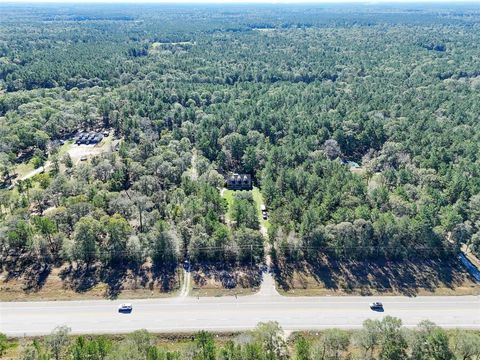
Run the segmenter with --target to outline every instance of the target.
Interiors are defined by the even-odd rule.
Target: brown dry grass
[[[192,271],[193,286],[192,287],[192,296],[236,296],[247,295],[255,293],[259,288],[261,284],[261,268],[257,267],[242,267],[224,268],[220,266],[199,266]]]
[[[260,288],[241,288],[227,289],[222,287],[218,284],[212,284],[207,286],[199,287],[193,287],[191,292],[191,296],[196,297],[211,297],[234,296],[241,296],[252,295],[256,293]]]
[[[409,296],[428,295],[480,295],[480,284],[476,283],[462,266],[458,262],[426,261],[381,262],[353,261],[332,261],[325,258],[313,265],[307,262],[291,266],[281,264],[277,269],[276,276],[279,292],[285,295],[300,296],[323,296],[330,295],[334,296],[351,295],[405,295]]]
[[[22,276],[18,277],[7,278],[7,273],[0,274],[0,301],[30,301],[53,300],[78,300],[116,298],[120,299],[125,298],[133,299],[136,298],[151,298],[166,297],[175,295],[179,288],[180,280],[180,274],[177,272],[171,280],[171,286],[169,290],[162,289],[162,285],[158,279],[154,279],[151,273],[147,272],[141,276],[135,275],[129,270],[116,281],[115,285],[118,291],[113,296],[111,291],[112,284],[100,281],[94,281],[91,286],[84,288],[77,287],[65,273],[66,266],[57,268],[53,268],[41,287],[34,289],[27,289],[25,285],[25,280]]]

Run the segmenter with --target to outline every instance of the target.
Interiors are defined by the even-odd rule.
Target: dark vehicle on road
[[[383,304],[380,302],[371,302],[373,303],[369,303],[371,304],[369,305],[371,309],[376,311],[381,310],[383,310]]]

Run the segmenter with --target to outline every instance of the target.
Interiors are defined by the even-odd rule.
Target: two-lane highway
[[[319,329],[336,327],[341,328],[358,328],[366,318],[380,318],[389,315],[401,318],[405,326],[414,326],[424,319],[428,319],[443,327],[456,327],[480,329],[480,296],[444,297],[431,296],[414,298],[402,297],[282,297],[275,293],[261,291],[256,295],[242,297],[202,298],[184,298],[132,300],[133,312],[129,314],[118,313],[117,306],[123,301],[69,301],[47,302],[13,302],[0,304],[0,331],[11,336],[36,335],[49,334],[57,325],[68,325],[74,333],[124,333],[143,328],[153,332],[194,332],[202,329],[213,331],[233,331],[253,328],[258,322],[274,320],[278,321],[285,330]],[[369,303],[375,300],[383,301],[385,312],[375,312],[369,309]]]

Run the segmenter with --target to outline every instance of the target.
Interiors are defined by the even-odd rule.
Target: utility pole
[[[251,260],[251,267],[253,267],[253,244],[250,244],[250,248]]]

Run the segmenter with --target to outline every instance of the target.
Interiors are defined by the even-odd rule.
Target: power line
[[[313,247],[315,246],[308,246],[304,245],[291,247],[287,245],[287,247],[296,250],[311,250],[321,252],[343,251],[358,250],[362,249],[379,251],[386,250],[403,250],[408,248],[409,252],[444,250],[448,248],[440,246],[422,246],[416,247],[400,246],[367,246],[363,245],[353,246],[345,246],[337,247],[334,245]],[[228,245],[222,246],[212,246],[196,247],[188,250],[207,252],[226,251],[234,249],[245,250],[249,250],[251,251],[264,248],[264,244],[249,244],[245,245],[234,245],[231,249]],[[100,255],[104,254],[106,255],[114,253],[119,254],[142,254],[146,252],[153,252],[159,254],[175,253],[175,250],[169,250],[157,251],[153,249],[143,250],[114,250],[116,249],[109,250],[99,249],[94,251],[84,251],[83,254],[96,254]]]

